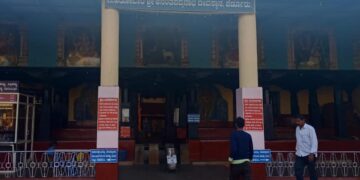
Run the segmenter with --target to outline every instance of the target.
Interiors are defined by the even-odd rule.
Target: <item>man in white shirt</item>
[[[307,124],[306,125],[305,118],[300,115],[295,117],[297,126],[296,131],[296,152],[295,171],[295,175],[297,180],[303,180],[303,177],[304,167],[307,166],[310,178],[310,180],[317,180],[316,163],[317,154],[318,148],[318,143],[317,136],[315,130],[311,125]]]

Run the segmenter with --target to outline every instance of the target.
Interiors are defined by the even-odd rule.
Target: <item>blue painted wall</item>
[[[203,15],[167,15],[156,13],[148,14],[120,13],[120,67],[135,67],[135,43],[137,26],[141,23],[156,26],[176,25],[180,26],[188,40],[189,44],[189,59],[190,67],[199,68],[211,68],[211,55],[213,28],[236,28],[237,22],[237,17],[228,15],[224,16],[218,15],[207,16]],[[360,24],[356,22],[357,18],[344,18],[344,21],[334,20],[326,20],[326,16],[311,19],[304,21],[307,17],[286,18],[285,16],[274,16],[273,19],[260,13],[258,16],[258,30],[264,42],[264,50],[266,65],[266,69],[288,69],[288,32],[290,28],[302,26],[306,27],[319,26],[328,27],[334,30],[337,45],[338,69],[353,69],[353,49],[352,45],[354,37],[360,36]],[[73,24],[90,24],[94,28],[100,28],[100,15],[84,16],[67,16],[61,17],[54,15],[32,14],[21,19],[21,22],[26,24],[28,29],[29,55],[28,63],[30,67],[56,67],[57,63],[57,35],[58,25],[62,23]],[[1,17],[0,21],[20,21],[19,19],[6,17]]]
[[[28,66],[33,67],[55,67],[57,63],[57,23],[57,19],[53,16],[45,16],[38,14],[40,15],[36,15],[28,16],[26,18],[28,26],[28,41],[29,53]]]

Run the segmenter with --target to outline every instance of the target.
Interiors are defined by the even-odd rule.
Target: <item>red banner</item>
[[[98,120],[97,129],[100,130],[112,130],[110,131],[116,130],[118,129],[119,109],[119,99],[117,98],[99,98],[98,101]]]
[[[244,111],[245,126],[244,128],[245,130],[256,131],[263,131],[263,103],[262,99],[243,99]]]

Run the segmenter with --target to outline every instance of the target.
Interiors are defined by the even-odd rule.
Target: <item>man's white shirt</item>
[[[303,127],[301,128],[298,126],[296,129],[296,155],[300,157],[308,156],[309,154],[313,154],[316,156],[317,156],[318,146],[318,142],[316,133],[314,128],[311,126],[305,123]]]

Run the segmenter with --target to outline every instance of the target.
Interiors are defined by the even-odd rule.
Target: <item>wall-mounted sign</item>
[[[118,161],[118,150],[116,149],[94,149],[90,151],[90,159],[91,163],[117,163]]]
[[[121,121],[124,123],[128,123],[130,120],[130,109],[128,108],[122,108],[122,114]]]
[[[200,121],[200,114],[188,114],[187,118],[188,116],[188,123],[199,123]]]
[[[19,83],[16,81],[0,81],[0,92],[13,93],[19,92]]]
[[[98,103],[97,136],[96,147],[100,149],[106,149],[110,148],[114,149],[118,149],[119,145],[119,110],[119,93],[120,95],[119,87],[108,87],[100,86],[98,90]]]
[[[123,138],[130,138],[131,136],[131,128],[128,126],[121,126],[120,129],[120,137]]]
[[[255,163],[266,163],[271,162],[271,150],[267,149],[263,149],[265,150],[254,150],[253,158],[252,162]]]
[[[263,125],[263,103],[262,99],[243,99],[244,115],[245,121],[245,125],[244,129],[247,130],[262,131],[264,130]]]
[[[115,8],[123,10],[128,10],[151,11],[158,11],[173,12],[180,13],[178,12],[187,13],[195,12],[208,13],[236,14],[243,13],[255,13],[255,0],[106,0],[106,8]]]
[[[263,91],[261,87],[255,88],[240,88],[236,90],[236,113],[237,117],[243,117],[245,120],[245,125],[244,129],[252,136],[253,141],[254,149],[265,149],[265,138],[263,124]]]
[[[98,101],[98,124],[97,126],[98,130],[110,130],[110,131],[119,129],[118,128],[118,124],[119,108],[119,99],[117,98],[99,98]]]

